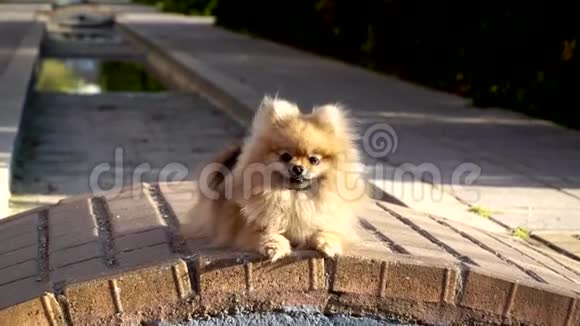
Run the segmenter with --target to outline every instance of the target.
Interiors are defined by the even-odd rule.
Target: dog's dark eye
[[[314,156],[310,156],[309,159],[309,160],[312,165],[316,165],[320,163],[320,159],[319,158]]]
[[[287,162],[291,161],[292,157],[289,153],[284,153],[280,156],[280,160],[283,160],[281,161]]]

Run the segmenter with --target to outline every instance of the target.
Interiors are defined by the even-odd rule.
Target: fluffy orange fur
[[[313,248],[329,256],[341,255],[346,238],[352,240],[357,211],[367,198],[365,184],[360,173],[359,156],[351,124],[344,110],[336,105],[326,105],[314,108],[311,113],[303,114],[296,105],[285,100],[265,97],[255,115],[249,136],[242,145],[229,148],[202,169],[199,179],[200,196],[182,228],[188,237],[208,237],[214,244],[244,250],[256,251],[273,261],[290,254],[293,248]],[[302,166],[308,178],[291,184],[292,166]]]

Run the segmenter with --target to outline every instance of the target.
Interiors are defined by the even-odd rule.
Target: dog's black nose
[[[305,170],[305,168],[303,166],[299,165],[295,165],[291,167],[291,169],[292,173],[296,176],[302,176]]]

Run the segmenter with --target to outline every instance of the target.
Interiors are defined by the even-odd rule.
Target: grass
[[[527,229],[523,227],[520,226],[518,227],[512,231],[512,235],[519,238],[524,240],[528,239],[530,235],[530,231]]]
[[[477,215],[484,218],[490,218],[493,213],[495,213],[485,207],[479,206],[471,206],[468,211]],[[515,237],[525,240],[529,239],[530,235],[530,231],[524,227],[520,226],[518,226],[518,227],[512,230],[511,234]]]
[[[492,214],[492,212],[488,209],[484,207],[480,206],[471,206],[468,211],[477,215],[484,218],[489,218]]]

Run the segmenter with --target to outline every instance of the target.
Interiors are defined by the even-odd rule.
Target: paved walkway
[[[41,24],[35,22],[34,10],[39,9],[39,5],[0,5],[0,31],[2,31],[0,38],[0,218],[8,215],[10,211],[8,207],[10,168],[10,164],[21,115],[24,106],[28,85],[32,74],[35,61],[37,57],[42,33]]]
[[[246,109],[254,109],[265,92],[294,100],[306,108],[316,104],[338,101],[344,103],[361,122],[362,132],[385,127],[377,124],[388,124],[395,132],[387,137],[397,144],[385,156],[367,150],[369,171],[376,185],[411,207],[475,224],[491,227],[478,216],[467,211],[471,205],[483,215],[490,213],[493,218],[513,228],[521,226],[538,233],[545,231],[580,231],[580,133],[511,112],[497,109],[483,110],[471,107],[467,100],[448,94],[437,92],[338,62],[258,39],[229,32],[213,26],[203,19],[157,14],[133,14],[123,16],[121,20],[126,30],[145,41],[151,49],[159,49],[214,87]]]

